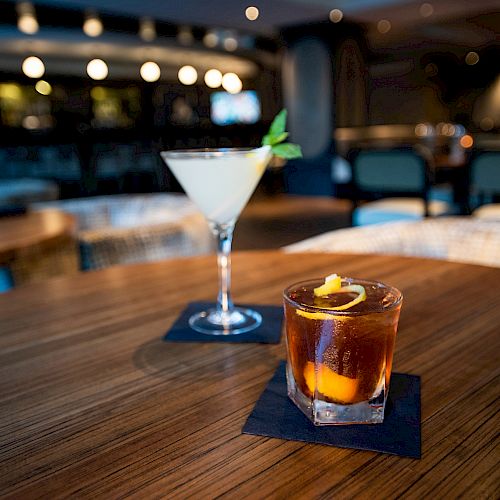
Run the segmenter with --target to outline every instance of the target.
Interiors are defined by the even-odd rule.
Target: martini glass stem
[[[231,251],[234,226],[234,222],[221,225],[213,225],[212,229],[217,239],[217,258],[218,266],[219,288],[217,303],[217,309],[223,319],[229,320],[231,314],[234,308],[230,292],[231,284]]]

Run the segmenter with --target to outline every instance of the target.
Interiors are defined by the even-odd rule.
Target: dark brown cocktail
[[[401,293],[394,288],[375,282],[337,278],[339,284],[337,289],[328,294],[328,288],[321,294],[316,293],[323,284],[323,280],[312,280],[293,285],[285,290],[284,296],[288,357],[287,371],[289,396],[304,413],[317,425],[356,423],[375,423],[383,421],[385,403],[389,386],[395,340],[402,299]]]

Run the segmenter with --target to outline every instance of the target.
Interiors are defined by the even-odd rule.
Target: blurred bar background
[[[257,146],[278,110],[288,108],[291,140],[302,145],[304,159],[286,162],[275,160],[264,176],[255,196],[299,195],[305,197],[327,197],[334,201],[325,226],[325,205],[303,205],[310,216],[301,233],[293,232],[294,241],[327,230],[356,224],[386,221],[386,214],[408,217],[407,206],[383,207],[384,215],[355,215],[362,202],[374,202],[389,194],[423,197],[427,203],[444,203],[434,215],[469,214],[482,204],[498,202],[499,156],[488,157],[494,171],[481,188],[471,166],[480,153],[496,154],[500,149],[500,8],[497,0],[443,0],[428,2],[408,0],[273,0],[254,2],[238,0],[165,2],[149,0],[110,1],[56,0],[21,2],[0,0],[0,213],[5,215],[43,208],[59,209],[78,216],[78,230],[116,225],[102,196],[182,191],[159,157],[159,150],[178,148]],[[426,185],[410,188],[403,176],[402,186],[361,190],[356,174],[360,152],[381,151],[416,151],[425,167]],[[239,248],[263,247],[270,231],[276,235],[275,245],[291,243],[284,224],[276,224],[283,211],[272,203],[259,210],[251,207]],[[100,206],[100,222],[86,226],[81,221]],[[145,211],[144,199],[129,203]],[[297,204],[289,212],[297,218]],[[98,196],[93,204],[86,199]]]

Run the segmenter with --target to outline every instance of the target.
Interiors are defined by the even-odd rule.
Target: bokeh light
[[[391,24],[389,20],[385,19],[381,19],[377,24],[377,29],[381,34],[385,34],[389,32],[391,28]]]
[[[429,126],[423,123],[420,123],[415,126],[415,135],[418,137],[424,137],[428,135],[429,135]]]
[[[225,73],[222,79],[222,85],[225,90],[231,94],[235,94],[239,93],[242,89],[242,83],[239,77],[234,73]]]
[[[246,18],[251,21],[255,21],[259,16],[259,10],[257,7],[253,6],[250,6],[246,8],[245,13]]]
[[[154,62],[148,61],[143,64],[140,69],[140,74],[143,79],[147,82],[153,82],[158,81],[161,75],[161,71],[158,64]]]
[[[139,35],[141,39],[147,42],[153,41],[157,37],[155,23],[151,18],[147,17],[143,17],[140,21],[139,28]]]
[[[491,117],[487,116],[481,119],[479,124],[480,128],[484,131],[489,131],[493,129],[495,125],[494,121]]]
[[[29,130],[34,130],[40,128],[40,118],[34,115],[28,115],[23,118],[22,123],[23,128],[25,128]]]
[[[468,52],[465,57],[465,61],[467,65],[474,65],[478,63],[479,61],[479,55],[476,53],[478,52],[470,51],[472,52]]]
[[[462,136],[459,142],[460,142],[460,145],[464,148],[470,148],[473,146],[474,142],[472,136],[468,134],[467,134],[463,136]]]
[[[108,66],[103,60],[99,59],[92,59],[87,65],[87,73],[89,77],[95,80],[101,80],[105,79],[108,75]]]
[[[50,95],[52,91],[52,87],[51,86],[48,82],[43,80],[39,80],[36,84],[35,86],[35,90],[39,93],[46,96]]]
[[[183,27],[180,27],[177,35],[177,39],[180,44],[185,46],[190,45],[194,42],[194,37],[191,28],[190,28],[186,26],[181,26]]]
[[[434,8],[432,4],[428,3],[424,3],[420,6],[419,11],[421,16],[425,18],[430,17],[434,12]]]
[[[343,16],[343,12],[339,9],[332,9],[329,14],[329,18],[331,22],[336,23],[340,22],[342,20]]]
[[[232,36],[229,36],[224,39],[223,44],[224,49],[228,51],[235,51],[238,47],[238,42],[236,38]]]
[[[219,70],[215,69],[210,69],[205,73],[204,80],[207,86],[211,88],[217,88],[221,86],[223,77],[221,72]]]
[[[217,46],[219,42],[219,36],[214,32],[208,32],[204,35],[203,40],[203,42],[206,47],[213,48]]]
[[[18,29],[22,32],[26,34],[35,34],[39,29],[39,25],[36,16],[35,10],[33,5],[29,2],[22,2],[17,4],[16,8],[18,15],[18,19],[17,23]]]
[[[45,68],[44,64],[40,58],[34,56],[30,56],[23,61],[22,66],[22,70],[25,75],[31,78],[38,78],[42,77],[45,72]]]
[[[180,68],[178,72],[178,77],[180,82],[185,85],[191,85],[197,81],[198,75],[196,70],[193,66],[187,65]]]
[[[83,26],[83,30],[86,35],[90,37],[97,37],[101,35],[103,31],[103,25],[101,21],[97,15],[93,13],[86,15]]]

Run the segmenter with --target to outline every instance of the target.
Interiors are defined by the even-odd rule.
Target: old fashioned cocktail
[[[339,278],[335,275],[336,285],[329,285],[321,280],[312,280],[295,284],[287,288],[284,293],[285,319],[288,355],[287,373],[289,397],[316,425],[358,423],[377,423],[383,421],[385,403],[389,386],[395,340],[402,299],[401,293],[396,289],[380,283],[363,280]]]

